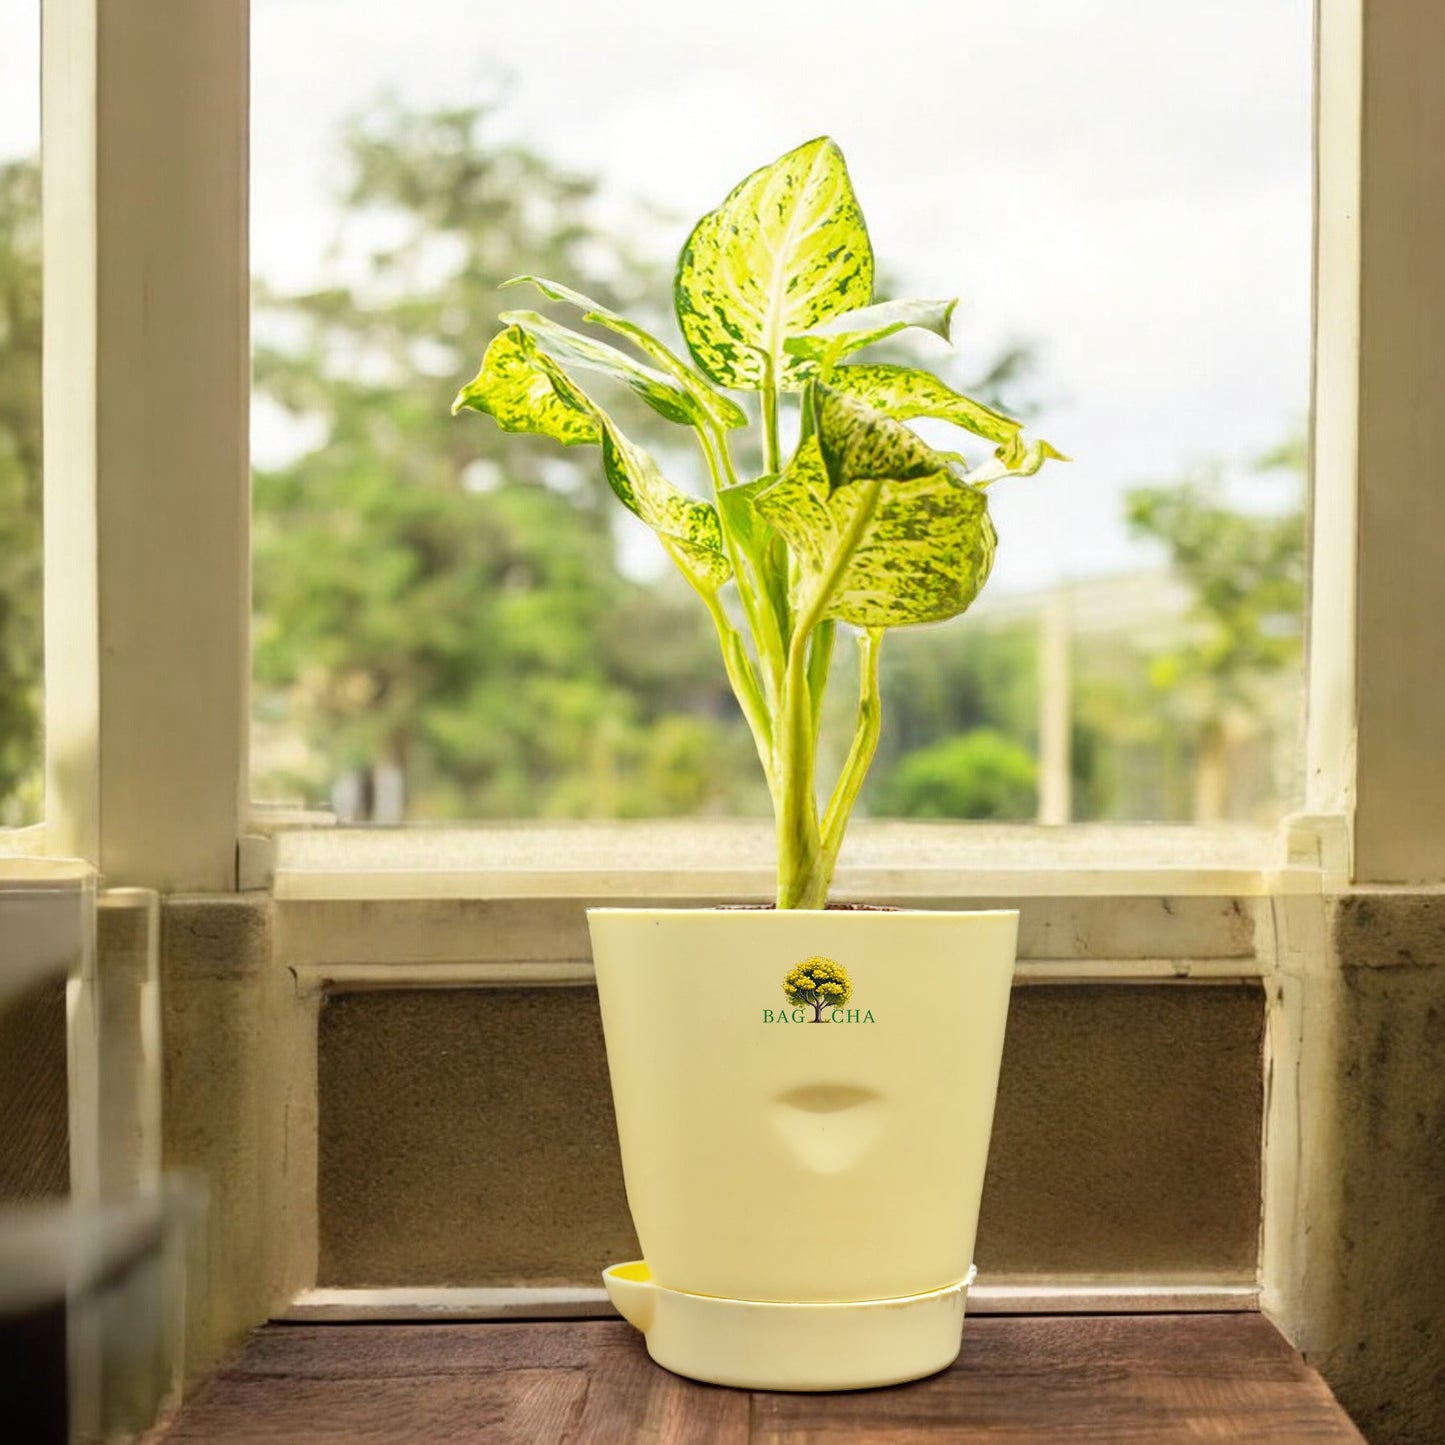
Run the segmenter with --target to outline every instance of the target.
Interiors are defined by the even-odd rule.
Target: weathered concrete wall
[[[319,1055],[320,1282],[327,1285],[593,1284],[603,1264],[635,1256],[636,1244],[627,1213],[594,989],[391,990],[333,995],[322,1010]],[[1252,1279],[1258,1251],[1263,1016],[1262,991],[1250,985],[1027,986],[1015,990],[979,1242],[979,1268],[995,1274],[1229,1274]]]
[[[1195,1273],[1253,1279],[1258,1265],[1264,1017],[1262,990],[1252,985],[1106,985],[1015,988],[980,1223],[979,1270],[1040,1275],[1119,1274],[1179,1278]]]
[[[1313,1180],[1315,1190],[1330,1191],[1334,1238],[1311,1241],[1300,1342],[1370,1440],[1378,1445],[1436,1445],[1445,1438],[1445,895],[1373,890],[1339,899],[1333,909],[1333,944],[1339,968],[1335,1002],[1334,1098],[1313,1101],[1329,1111],[1338,1176]]]
[[[238,897],[172,898],[162,908],[161,956],[164,1052],[164,1169],[185,1171],[203,1185],[208,1200],[206,1234],[199,1275],[190,1281],[188,1368],[213,1360],[310,1280],[309,1229],[296,1230],[290,1184],[306,1175],[306,1149],[289,1154],[293,1131],[303,1139],[311,1132],[308,1103],[293,1096],[293,1087],[309,1090],[314,1013],[297,1000],[289,973],[272,966],[270,899],[259,894]]]
[[[319,1052],[319,1282],[325,1285],[594,1284],[602,1264],[636,1257],[637,1246],[627,1210],[595,990],[579,988],[367,992],[335,995],[321,1009]]]

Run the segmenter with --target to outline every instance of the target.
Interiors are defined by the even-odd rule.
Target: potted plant
[[[855,360],[871,344],[913,327],[947,338],[954,301],[874,301],[872,247],[840,150],[819,137],[750,175],[696,225],[679,255],[673,296],[690,361],[645,329],[551,279],[517,278],[624,344],[572,329],[534,310],[511,310],[454,406],[489,413],[502,428],[595,447],[617,499],[650,527],[712,616],[727,672],[766,775],[776,818],[778,880],[775,910],[591,909],[589,918],[629,1202],[647,1261],[611,1267],[603,1277],[619,1311],[645,1331],[652,1357],[680,1373],[729,1385],[826,1390],[892,1383],[939,1370],[957,1356],[1014,959],[1017,914],[825,908],[844,833],[880,736],[879,651],[888,628],[947,620],[969,607],[989,574],[995,546],[986,488],[1061,455],[1043,441],[1026,443],[1020,424],[916,367]],[[693,431],[710,486],[705,497],[676,485],[596,400],[594,376],[624,385],[664,419]],[[840,628],[860,647],[857,727],[840,772],[820,805],[816,759],[820,717]],[[920,416],[948,421],[991,448],[982,464],[929,445],[905,423]],[[760,435],[761,476],[738,476],[729,434],[753,425]],[[755,397],[752,419],[730,392]]]

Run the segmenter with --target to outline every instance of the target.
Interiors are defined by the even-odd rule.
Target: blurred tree
[[[13,826],[39,820],[42,782],[40,718],[42,638],[41,309],[40,175],[33,160],[0,163],[0,825]]]
[[[522,271],[567,276],[608,304],[632,304],[649,276],[627,247],[592,223],[593,184],[493,135],[494,111],[485,106],[417,115],[386,107],[345,135],[352,172],[332,285],[302,295],[259,294],[256,392],[311,427],[320,444],[255,479],[257,758],[272,784],[317,799],[346,773],[370,782],[354,805],[361,816],[396,818],[403,786],[413,816],[593,816],[721,807],[752,792],[752,760],[703,616],[668,586],[644,586],[619,571],[614,530],[619,513],[594,456],[548,453],[492,426],[450,418],[450,400],[479,359],[506,279]]]
[[[871,816],[990,817],[1028,818],[1033,816],[1033,753],[1038,741],[1037,625],[1031,624],[988,625],[981,619],[967,619],[955,625],[901,629],[890,635],[882,679],[884,727],[875,766],[863,793],[863,804]],[[995,786],[976,776],[977,767],[991,767],[987,742],[974,750],[955,746],[960,738],[980,732],[1010,740],[1014,752],[1030,760],[1027,788],[1003,798]],[[933,778],[947,795],[947,802],[929,802],[924,778]],[[950,783],[938,770],[958,764],[967,774]]]
[[[891,816],[946,819],[1032,820],[1037,809],[1037,764],[1033,753],[1015,738],[988,727],[943,738],[907,754],[891,772],[880,790],[879,809]]]
[[[263,787],[322,800],[340,778],[352,780],[356,815],[377,818],[422,817],[637,816],[667,813],[766,813],[767,796],[701,608],[674,576],[644,586],[618,569],[619,539],[628,523],[602,479],[594,452],[559,453],[447,413],[458,383],[477,365],[507,278],[520,272],[564,276],[605,303],[646,315],[646,297],[667,295],[666,279],[641,263],[633,247],[596,224],[595,185],[500,137],[495,104],[417,114],[385,105],[343,136],[350,174],[328,285],[296,296],[257,288],[256,394],[305,425],[316,444],[255,478],[256,760]],[[972,683],[998,649],[984,644],[965,666],[937,674],[943,682],[968,682],[964,696],[919,712],[908,666],[886,683],[884,764],[905,748],[981,721],[1013,726],[1016,679]],[[698,472],[692,456],[675,466],[679,434],[625,394],[614,399],[627,424],[683,485]],[[1030,370],[1027,348],[1009,347],[980,382],[988,396],[1013,389]],[[894,663],[917,646],[899,639]]]
[[[1189,818],[1192,804],[1192,782],[1177,725],[1162,713],[1160,695],[1150,682],[1148,662],[1127,638],[1084,637],[1074,639],[1071,753],[1074,821],[1141,819],[1175,821]]]
[[[1192,627],[1180,644],[1152,658],[1150,681],[1164,698],[1169,720],[1192,733],[1195,754],[1193,814],[1196,821],[1216,821],[1229,815],[1229,747],[1231,724],[1257,725],[1267,717],[1271,681],[1301,669],[1305,567],[1305,533],[1302,503],[1274,512],[1244,512],[1226,503],[1218,477],[1165,488],[1142,488],[1129,493],[1126,516],[1132,529],[1165,545],[1173,568],[1193,592]],[[1284,469],[1303,474],[1304,441],[1293,439],[1256,461],[1255,474]]]
[[[1035,624],[990,625],[983,619],[968,618],[955,625],[901,629],[887,639],[892,646],[882,687],[892,735],[887,743],[889,760],[944,737],[982,726],[992,726],[1030,743],[1037,726],[1037,628]]]

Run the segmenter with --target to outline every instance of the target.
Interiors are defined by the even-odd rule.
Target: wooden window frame
[[[87,859],[114,881],[171,890],[230,891],[259,880],[249,786],[249,495],[248,0],[183,5],[166,0],[44,0],[46,516],[47,804],[44,851]],[[1428,81],[1436,18],[1426,0],[1386,7],[1373,0],[1318,0],[1316,245],[1312,439],[1312,595],[1308,625],[1306,814],[1321,819],[1322,851],[1337,856],[1342,827],[1355,882],[1400,882],[1445,877],[1445,774],[1436,740],[1445,733],[1445,683],[1423,666],[1445,605],[1445,570],[1435,565],[1433,542],[1445,529],[1445,493],[1429,474],[1445,428],[1423,385],[1445,365],[1445,291],[1431,261],[1442,224],[1438,158],[1429,152],[1441,106]]]

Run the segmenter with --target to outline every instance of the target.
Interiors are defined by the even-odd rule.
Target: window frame
[[[44,0],[42,22],[44,315],[46,852],[85,859],[111,882],[169,890],[235,890],[238,840],[246,832],[247,730],[249,687],[249,299],[247,198],[249,5],[243,0],[180,7],[149,0]]]
[[[231,890],[267,882],[272,849],[258,838],[288,824],[249,803],[249,252],[247,230],[248,0],[222,0],[178,14],[152,0],[134,0],[125,17],[99,0],[45,0],[47,580],[47,799],[46,852],[84,858],[118,881],[171,890]],[[1419,550],[1433,529],[1359,502],[1376,473],[1360,463],[1392,419],[1389,378],[1404,362],[1382,346],[1362,350],[1361,298],[1400,310],[1400,284],[1376,273],[1361,234],[1364,0],[1322,0],[1317,19],[1316,246],[1312,408],[1312,594],[1309,619],[1306,746],[1307,816],[1286,825],[1286,856],[1310,851],[1301,834],[1350,835],[1356,796],[1365,796],[1365,846],[1354,876],[1386,879],[1444,809],[1445,777],[1434,769],[1426,798],[1387,761],[1397,744],[1416,759],[1431,718],[1445,730],[1445,691],[1424,701],[1397,675],[1401,648],[1376,645],[1388,625],[1355,584],[1369,560]],[[1374,585],[1394,605],[1410,588],[1437,595],[1412,569],[1385,567]],[[1356,706],[1356,663],[1371,685]],[[150,8],[165,24],[135,23]],[[1402,169],[1380,160],[1388,182]],[[1356,723],[1368,746],[1355,755]]]

